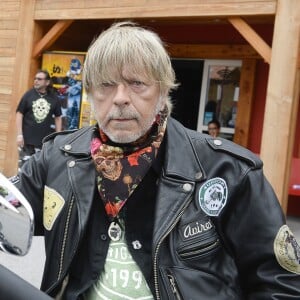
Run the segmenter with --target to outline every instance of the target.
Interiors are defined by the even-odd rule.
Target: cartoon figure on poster
[[[67,103],[64,101],[66,105],[62,107],[64,119],[64,127],[68,129],[77,129],[79,124],[79,116],[81,96],[82,86],[81,81],[77,78],[81,73],[81,61],[75,57],[70,60],[70,68],[66,74],[67,84],[61,91],[62,96],[67,99]]]
[[[79,128],[82,93],[82,84],[81,80],[82,72],[82,65],[84,56],[82,54],[80,58],[73,54],[65,53],[44,53],[43,62],[50,69],[50,73],[52,77],[53,85],[57,89],[58,96],[61,101],[62,113],[62,126],[64,130],[68,130],[75,129]]]

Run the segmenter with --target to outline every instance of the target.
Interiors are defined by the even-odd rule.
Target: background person
[[[16,113],[17,144],[20,149],[19,166],[30,156],[38,151],[42,148],[42,139],[49,134],[53,132],[53,124],[55,127],[55,131],[61,131],[61,108],[59,100],[50,84],[50,74],[45,70],[38,70],[35,76],[33,87],[23,95],[18,105]]]
[[[159,37],[153,32],[127,22],[115,24],[101,34],[88,50],[84,65],[84,87],[92,104],[97,125],[80,129],[75,132],[62,132],[47,138],[41,151],[26,163],[16,179],[17,185],[31,203],[35,216],[35,234],[45,234],[46,263],[41,288],[53,297],[66,300],[83,299],[212,299],[216,300],[243,299],[300,299],[300,281],[299,246],[293,234],[286,224],[284,215],[272,188],[263,175],[262,164],[258,157],[246,149],[223,139],[208,139],[206,135],[187,129],[170,117],[171,103],[168,96],[170,91],[176,87],[175,78],[170,59]]]
[[[218,120],[215,119],[211,120],[208,124],[208,131],[209,135],[211,135],[213,137],[218,137],[220,132],[220,122]]]

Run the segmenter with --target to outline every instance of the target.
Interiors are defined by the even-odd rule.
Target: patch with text
[[[205,213],[210,216],[218,216],[225,205],[227,201],[228,190],[226,182],[221,178],[217,177],[211,179],[204,183],[201,187],[199,191],[199,202],[200,206]]]

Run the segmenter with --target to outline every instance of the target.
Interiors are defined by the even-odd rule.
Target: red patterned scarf
[[[103,201],[108,217],[112,220],[118,215],[121,209],[146,174],[156,156],[165,132],[167,117],[167,108],[156,116],[156,120],[147,134],[135,142],[119,146],[114,143],[100,130],[98,136],[94,137],[91,142],[91,154],[95,164],[98,173],[97,180],[98,189],[100,196]]]

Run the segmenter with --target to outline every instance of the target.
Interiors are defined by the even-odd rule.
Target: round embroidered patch
[[[209,180],[203,184],[199,191],[199,202],[200,206],[205,213],[210,216],[218,216],[221,211],[225,205],[226,204],[228,191],[226,182],[221,178],[217,177]]]
[[[285,269],[293,273],[300,274],[300,247],[297,242],[293,234],[287,225],[283,225],[279,230],[274,241],[274,252],[277,260],[280,265]]]

